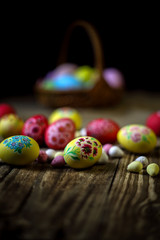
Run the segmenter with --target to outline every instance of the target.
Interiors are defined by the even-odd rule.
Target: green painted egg
[[[96,139],[92,137],[86,136],[82,137],[80,137],[76,138],[68,143],[64,150],[64,157],[65,161],[70,167],[75,168],[79,168],[79,169],[83,168],[87,168],[95,164],[99,159],[102,153],[102,146],[100,142]]]
[[[24,165],[28,164],[32,162],[38,157],[40,149],[38,144],[34,139],[27,136],[19,135],[15,135],[17,136],[12,136],[8,138],[7,138],[0,143],[0,159],[4,162],[14,165]]]

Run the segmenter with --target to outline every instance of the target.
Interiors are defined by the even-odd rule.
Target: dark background
[[[158,10],[157,6],[143,5],[117,5],[115,2],[111,7],[106,1],[104,7],[99,3],[93,3],[87,7],[85,2],[72,2],[71,6],[68,2],[60,2],[56,4],[53,1],[52,5],[37,4],[36,6],[28,5],[8,5],[1,9],[2,13],[1,28],[1,97],[7,96],[28,95],[33,93],[33,87],[37,79],[43,77],[48,71],[53,70],[56,66],[63,38],[67,28],[74,20],[81,19],[88,21],[94,25],[98,32],[102,43],[105,62],[105,68],[110,67],[118,68],[124,74],[127,90],[140,90],[158,92],[160,91],[159,82],[159,57],[160,53],[159,20]],[[68,57],[68,61],[74,61],[78,64],[83,64],[93,65],[93,52],[90,43],[85,34],[82,30],[79,35],[73,35]]]

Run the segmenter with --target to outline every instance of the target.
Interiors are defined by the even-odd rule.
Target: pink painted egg
[[[153,113],[149,115],[146,121],[146,125],[154,131],[157,136],[160,136],[160,110],[158,111]]]
[[[117,139],[117,134],[120,128],[118,124],[114,121],[110,119],[100,118],[96,119],[95,119],[89,122],[86,128],[86,130],[87,136],[91,136],[97,139],[101,142],[102,145],[108,143],[114,143]]]
[[[16,114],[16,112],[14,108],[12,108],[14,107],[9,104],[5,103],[1,103],[0,106],[0,118],[7,114],[12,114],[10,113],[15,114]]]
[[[47,128],[45,132],[45,142],[48,147],[53,149],[58,150],[64,149],[67,144],[74,138],[76,129],[75,124],[72,119],[66,118],[62,118],[54,122],[50,125]]]
[[[31,137],[36,141],[37,141],[39,145],[43,145],[44,141],[44,133],[46,129],[48,126],[48,122],[47,118],[43,115],[42,114],[38,114],[31,117],[26,120],[23,126],[22,133],[24,135]]]

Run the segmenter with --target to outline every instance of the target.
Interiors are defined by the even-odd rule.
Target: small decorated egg
[[[86,132],[88,136],[90,136],[94,137],[100,141],[103,145],[107,143],[114,143],[117,139],[117,132],[118,132],[120,128],[118,124],[114,121],[110,119],[100,118],[96,119],[95,119],[89,122],[86,128]]]
[[[27,136],[31,137],[38,142],[39,145],[42,145],[44,142],[44,133],[46,129],[48,126],[48,120],[45,116],[41,114],[37,114],[27,119],[24,123],[22,130],[22,134]]]
[[[22,128],[24,123],[22,119],[16,115],[14,114],[6,114],[8,115],[4,115],[0,120],[0,135],[2,138],[6,138],[10,136],[17,135],[21,134]]]
[[[30,163],[34,161],[38,157],[40,149],[38,143],[33,139],[27,136],[20,135],[16,135],[8,138],[4,140],[0,143],[0,159],[4,162],[15,165],[25,165]]]
[[[64,108],[59,108],[52,112],[48,119],[49,123],[50,124],[55,121],[62,118],[69,118],[73,120],[75,124],[77,130],[79,130],[81,128],[82,124],[82,119],[80,114],[76,109],[69,107],[62,107]]]
[[[146,121],[146,125],[154,131],[157,136],[160,136],[160,110],[158,111],[153,113],[149,115]]]
[[[72,63],[64,63],[58,66],[52,71],[47,73],[47,76],[46,74],[45,79],[53,79],[59,76],[71,74],[73,74],[77,67],[77,65]]]
[[[14,107],[9,104],[5,103],[1,103],[0,106],[0,118],[7,114],[12,114],[10,113],[16,114],[16,112],[14,108],[12,108]]]
[[[78,80],[75,76],[71,75],[59,75],[61,76],[57,76],[52,82],[53,82],[53,88],[57,89],[58,90],[64,90],[68,91],[66,90],[77,89],[81,89],[83,86],[81,82],[79,81]]]
[[[101,156],[102,152],[102,146],[100,142],[96,139],[92,137],[86,136],[82,137],[76,138],[75,139],[68,143],[64,150],[64,157],[65,161],[70,167],[79,169],[83,168],[87,168],[93,165],[98,161]]]
[[[56,150],[60,150],[64,149],[67,144],[74,138],[75,134],[75,130],[76,130],[74,122],[71,119],[67,118],[63,118],[59,119],[48,126],[45,132],[45,142],[48,147],[53,149]]]
[[[95,79],[96,75],[96,69],[93,68],[89,66],[85,65],[83,66],[78,67],[75,71],[74,76],[76,76],[77,79],[82,82],[87,82],[91,80],[91,79]]]
[[[137,153],[146,153],[151,151],[155,148],[157,141],[157,139],[155,133],[149,128],[143,125],[137,124],[130,124],[132,125],[128,125],[120,129],[117,135],[117,139],[120,144],[126,149],[129,151]]]
[[[123,74],[117,69],[115,68],[106,68],[108,69],[104,69],[103,74],[103,76],[105,80],[111,87],[116,88],[122,88],[120,89],[124,88],[125,82]]]

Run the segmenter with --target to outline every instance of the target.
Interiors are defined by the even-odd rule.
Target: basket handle
[[[66,61],[67,51],[71,34],[75,28],[79,26],[85,29],[86,32],[92,44],[94,53],[94,63],[96,67],[99,71],[100,77],[101,80],[102,78],[103,66],[104,60],[102,52],[102,45],[98,34],[96,30],[93,26],[93,25],[83,20],[77,20],[70,25],[66,32],[62,45],[59,56],[58,60],[58,64],[59,64]]]

